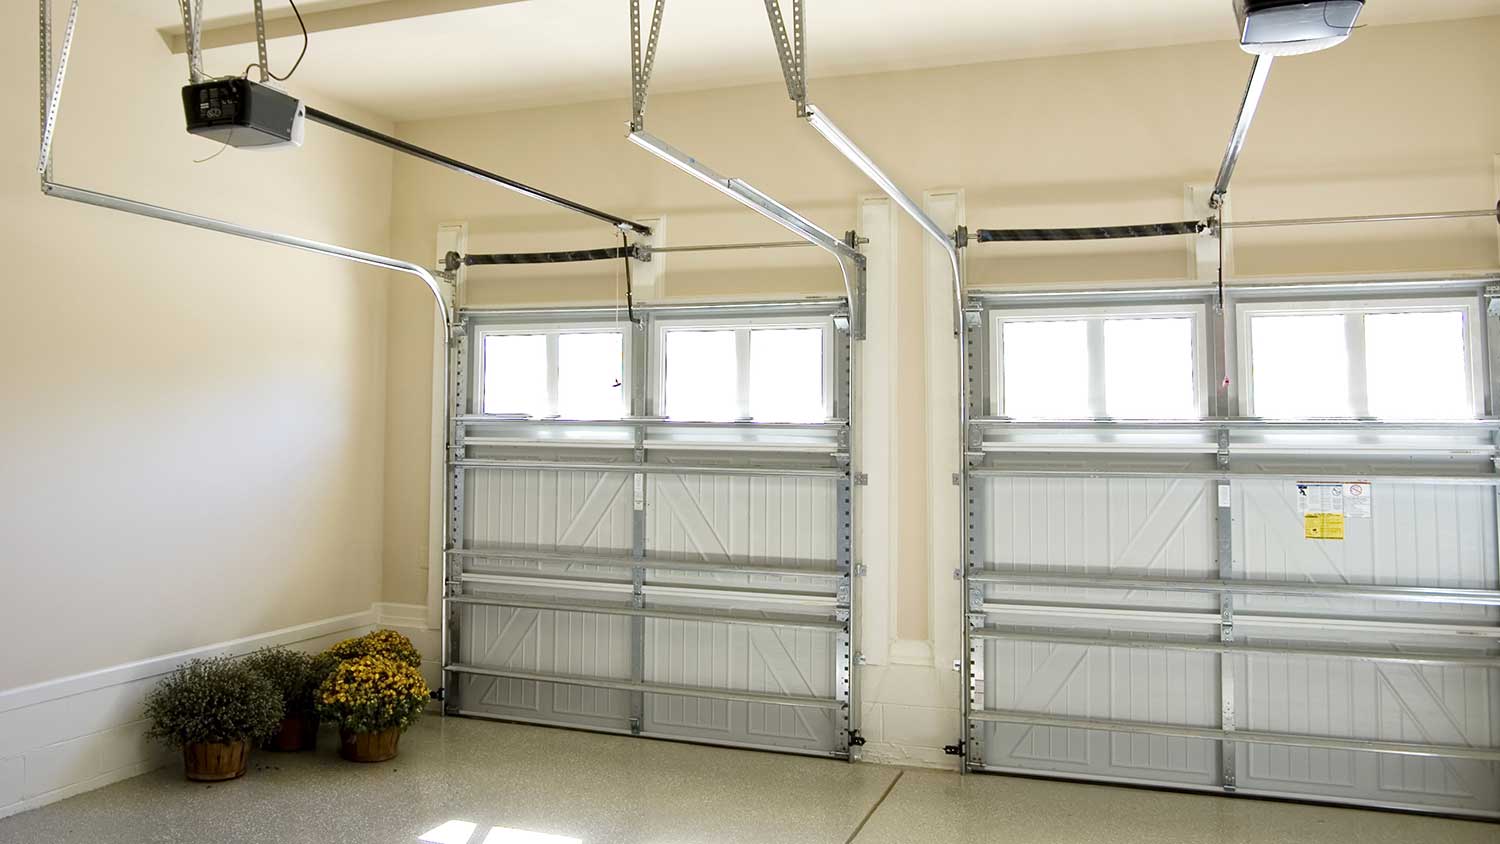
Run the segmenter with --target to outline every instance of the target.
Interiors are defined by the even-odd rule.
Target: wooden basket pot
[[[251,747],[248,739],[226,743],[188,743],[183,746],[183,755],[187,780],[213,782],[231,780],[242,776],[246,773]]]
[[[397,756],[400,736],[402,731],[398,726],[379,731],[358,733],[340,729],[340,755],[346,760],[364,763],[371,763],[387,761]]]
[[[312,713],[300,713],[287,716],[282,720],[277,732],[267,739],[264,745],[265,749],[278,752],[293,752],[315,750],[320,721],[317,715]]]

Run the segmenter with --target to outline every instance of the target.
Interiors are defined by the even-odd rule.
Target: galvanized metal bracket
[[[797,106],[797,117],[802,118],[808,117],[805,54],[805,33],[803,0],[792,0],[792,26],[789,34],[782,12],[780,0],[764,0],[768,19],[776,46],[788,94]]]
[[[630,125],[632,131],[641,131],[644,127],[644,115],[650,80],[653,69],[665,0],[655,0],[649,31],[643,51],[641,35],[641,15],[640,0],[630,0],[632,56],[632,116]]]

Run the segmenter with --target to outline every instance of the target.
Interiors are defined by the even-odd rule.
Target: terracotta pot
[[[277,732],[265,742],[264,749],[281,752],[295,752],[315,749],[319,723],[319,719],[315,714],[304,713],[295,715],[290,715],[283,719]]]
[[[186,777],[190,780],[211,782],[231,780],[244,775],[246,771],[250,752],[250,742],[243,739],[228,743],[187,743],[183,748]]]
[[[356,733],[346,730],[340,730],[340,755],[347,760],[365,763],[382,762],[394,758],[398,752],[398,745],[401,732],[400,728],[389,728],[381,731]]]

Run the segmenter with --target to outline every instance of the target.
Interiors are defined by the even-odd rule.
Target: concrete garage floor
[[[860,842],[992,842],[1133,844],[1140,842],[1379,844],[1500,842],[1500,826],[1386,813],[989,776],[971,776],[693,746],[483,721],[429,717],[403,738],[401,756],[387,764],[357,765],[339,760],[326,733],[318,754],[256,754],[249,774],[241,781],[211,786],[187,783],[174,766],[0,821],[0,842],[272,842],[416,844],[420,835],[453,820],[476,824],[471,836],[455,841],[482,844],[492,827],[546,834],[498,833],[487,844],[706,844],[721,842]]]

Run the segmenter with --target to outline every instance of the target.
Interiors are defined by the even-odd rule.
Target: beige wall
[[[0,16],[0,113],[7,115],[0,141],[0,250],[8,259],[0,286],[0,647],[0,689],[368,609],[380,596],[385,396],[386,274],[307,254],[42,197],[35,177],[37,92],[34,4],[11,3]],[[312,126],[301,152],[227,152],[196,165],[219,146],[185,134],[178,92],[186,63],[168,54],[152,27],[124,4],[84,3],[61,119],[57,176],[60,181],[371,250],[389,248],[391,154]]]
[[[1181,219],[1185,184],[1212,181],[1248,75],[1250,60],[1230,42],[813,81],[811,96],[912,194],[939,186],[965,189],[970,227],[1081,225]],[[1500,17],[1366,30],[1336,51],[1278,61],[1234,186],[1232,211],[1239,219],[1488,207],[1495,202],[1494,157],[1500,147]],[[403,124],[401,136],[619,214],[666,217],[669,243],[786,239],[788,235],[624,141],[628,101],[616,101]],[[742,177],[837,233],[854,226],[856,197],[875,188],[797,119],[780,85],[651,97],[647,128],[728,176]],[[1496,225],[1473,221],[1238,232],[1232,258],[1241,276],[1489,268],[1497,265]],[[430,327],[417,290],[392,293],[385,598],[419,602],[425,593]],[[398,255],[430,263],[439,221],[468,220],[471,252],[609,246],[616,236],[611,229],[413,161],[396,164],[392,237]],[[989,286],[1184,278],[1190,263],[1183,239],[1095,245],[981,246],[969,250],[970,283]],[[833,262],[812,249],[668,257],[665,295],[690,298],[835,292],[841,283]],[[925,425],[921,401],[903,401],[895,433],[902,484],[897,633],[903,639],[931,638],[930,589],[947,588],[927,575]],[[478,302],[512,304],[612,300],[620,290],[616,265],[481,269],[470,274],[471,297]],[[898,337],[904,351],[895,383],[902,397],[923,396],[922,244],[914,224],[901,223]]]

